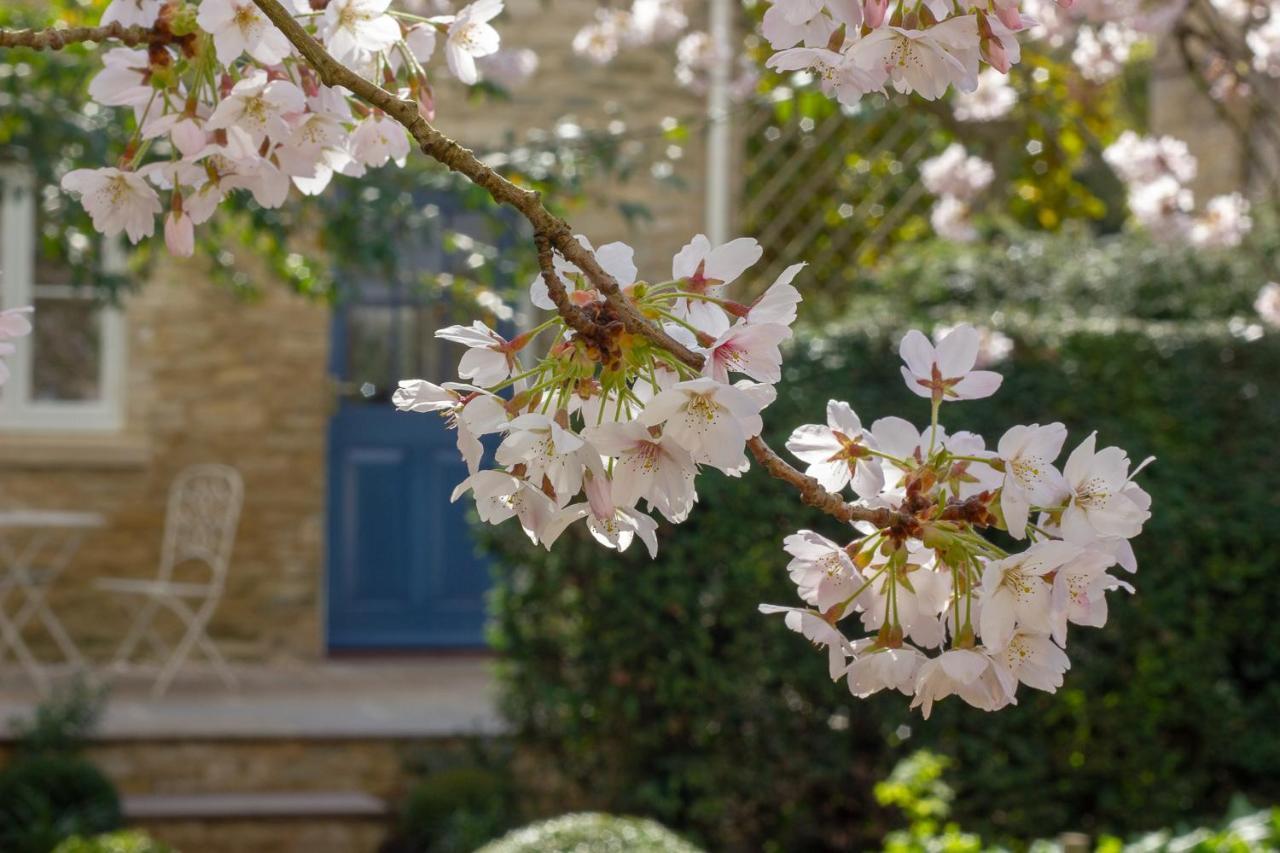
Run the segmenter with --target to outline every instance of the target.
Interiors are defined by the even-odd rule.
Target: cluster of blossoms
[[[979,122],[993,121],[1007,115],[1017,103],[1018,97],[1016,90],[1009,84],[1007,75],[991,68],[982,71],[979,75],[976,89],[970,92],[958,91],[952,101],[953,114],[958,121]]]
[[[884,417],[866,427],[846,402],[829,401],[826,425],[801,425],[792,435],[786,447],[808,466],[807,473],[833,492],[851,488],[872,520],[854,522],[858,535],[844,546],[808,529],[785,538],[790,574],[806,607],[761,606],[762,613],[784,613],[787,625],[827,651],[832,680],[845,678],[852,694],[861,698],[885,689],[901,691],[928,717],[934,702],[954,693],[978,708],[993,710],[1015,703],[1019,684],[1053,693],[1063,682],[1069,625],[1103,626],[1107,618],[1107,591],[1133,587],[1108,571],[1116,566],[1133,573],[1137,565],[1128,540],[1140,533],[1149,516],[1150,496],[1132,481],[1145,462],[1133,470],[1123,449],[1098,446],[1091,434],[1071,452],[1061,470],[1054,466],[1068,435],[1062,423],[1013,426],[990,451],[981,436],[967,432],[949,433],[937,419],[942,403],[983,398],[998,390],[1000,375],[974,368],[980,345],[978,331],[961,325],[932,342],[916,330],[901,340],[902,373],[910,390],[932,402],[931,423],[923,430],[898,417]],[[982,536],[983,528],[1002,529],[1027,547],[1011,554]],[[838,624],[851,617],[870,635],[850,641]]]
[[[926,189],[938,198],[931,212],[931,222],[937,234],[947,239],[962,242],[972,241],[978,235],[972,223],[972,206],[977,197],[990,186],[995,176],[994,170],[989,162],[968,154],[960,143],[953,143],[940,154],[923,162],[920,170],[921,180]]]
[[[1241,24],[1253,18],[1262,22],[1248,31],[1245,42],[1252,54],[1254,69],[1271,77],[1280,77],[1280,2],[1273,2],[1269,4],[1249,3],[1244,0],[1239,0],[1229,6]]]
[[[631,334],[612,306],[578,268],[556,256],[553,273],[534,280],[529,291],[534,307],[556,310],[547,279],[566,285],[565,298],[586,322],[570,326],[561,313],[509,340],[481,322],[439,330],[436,336],[468,347],[458,366],[461,382],[438,385],[422,380],[403,380],[393,399],[400,410],[439,413],[457,430],[457,442],[470,474],[454,491],[454,501],[470,490],[482,521],[495,524],[516,517],[530,539],[549,548],[569,524],[582,519],[598,542],[621,552],[638,536],[653,555],[657,547],[655,510],[674,524],[685,520],[697,499],[695,479],[700,467],[712,467],[734,477],[749,469],[745,443],[762,431],[761,411],[773,401],[781,370],[780,344],[790,336],[800,294],[790,283],[804,264],[792,265],[750,305],[728,299],[724,288],[742,276],[763,254],[755,239],[740,238],[716,247],[699,234],[673,258],[671,279],[660,283],[640,281],[630,246],[612,242],[594,251],[598,260],[644,317],[663,328],[671,337],[706,359],[699,373],[644,336]],[[484,467],[483,435],[502,435],[493,457],[498,467]]]
[[[15,345],[11,342],[16,339],[31,334],[32,326],[29,315],[33,312],[31,307],[0,310],[0,386],[6,384],[11,372],[3,359],[15,352]]]
[[[1159,239],[1171,241],[1187,241],[1197,248],[1230,248],[1238,245],[1252,228],[1248,201],[1238,192],[1211,198],[1200,213],[1196,213],[1193,193],[1187,185],[1196,176],[1197,162],[1184,143],[1171,137],[1142,137],[1131,131],[1126,131],[1104,151],[1104,158],[1128,189],[1129,208],[1135,220]]]
[[[1104,83],[1118,76],[1137,48],[1154,37],[1168,31],[1187,6],[1186,0],[1081,0],[1069,5],[1058,5],[1049,0],[1028,0],[1028,13],[1037,22],[1031,35],[1045,40],[1051,48],[1071,47],[1071,61],[1085,78],[1096,83]]]
[[[713,68],[731,59],[727,46],[718,46],[715,39],[706,31],[688,29],[690,23],[684,7],[684,0],[633,0],[628,8],[602,7],[597,10],[594,19],[575,34],[572,44],[574,52],[599,65],[610,63],[623,49],[675,42],[675,75],[677,82],[695,92],[701,93],[707,90]],[[736,58],[736,68],[729,82],[730,100],[742,101],[754,93],[759,74],[756,64],[747,53],[739,53]]]
[[[681,36],[688,28],[689,22],[683,6],[683,0],[633,0],[629,8],[602,7],[597,10],[593,21],[580,29],[573,38],[572,46],[575,53],[601,65],[611,62],[624,47],[638,47],[671,42]]]
[[[194,246],[194,227],[208,219],[228,193],[245,189],[263,208],[279,207],[294,187],[307,195],[321,192],[335,173],[358,176],[391,160],[402,164],[411,147],[405,129],[381,112],[354,100],[345,89],[325,87],[314,70],[297,56],[283,33],[249,0],[112,0],[102,16],[103,23],[150,27],[163,36],[147,49],[114,48],[104,53],[104,68],[90,81],[89,94],[100,105],[129,109],[136,122],[136,132],[116,166],[72,171],[62,181],[63,188],[79,195],[97,230],[111,236],[124,231],[134,243],[154,232],[156,215],[164,212],[164,234],[171,253],[189,256]],[[499,35],[489,22],[503,10],[502,0],[477,0],[452,14],[427,17],[389,9],[389,0],[289,0],[296,19],[345,65],[419,103],[424,114],[434,115],[434,96],[426,65],[440,44],[449,71],[465,85],[479,81],[478,60],[498,53]]]
[[[1052,48],[1071,47],[1071,61],[1088,80],[1102,84],[1116,77],[1139,47],[1168,32],[1192,5],[1186,0],[1081,0],[1067,8],[1047,0],[1026,0],[1028,13],[1037,23],[1030,36],[1044,38]],[[1203,44],[1207,52],[1198,60],[1204,67],[1212,96],[1222,99],[1248,95],[1247,68],[1269,76],[1280,76],[1280,3],[1275,0],[1210,0],[1209,5],[1222,20],[1212,22],[1208,31],[1214,37]],[[1246,61],[1244,71],[1240,66],[1241,54]],[[1205,6],[1197,10],[1203,15]]]
[[[1020,13],[1019,0],[999,0],[977,4],[927,0],[918,4],[891,4],[886,0],[774,0],[762,19],[762,33],[775,51],[765,64],[779,71],[807,71],[815,76],[824,92],[846,106],[857,103],[865,94],[884,91],[890,85],[900,93],[914,92],[931,101],[940,97],[953,85],[965,93],[977,88],[982,63],[1004,73],[1021,59],[1017,34],[1029,26]]]

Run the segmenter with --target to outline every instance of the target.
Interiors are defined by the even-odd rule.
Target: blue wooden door
[[[475,310],[452,310],[448,301],[420,283],[449,268],[449,257],[436,246],[417,246],[412,253],[419,284],[366,282],[350,287],[334,310],[331,369],[338,393],[328,435],[328,559],[327,634],[330,649],[405,649],[443,647],[479,647],[484,645],[485,595],[489,585],[487,565],[476,551],[467,520],[470,501],[449,502],[449,495],[467,473],[455,445],[455,435],[437,415],[397,412],[389,400],[399,378],[424,378],[439,382],[453,378],[459,352],[432,337],[435,329],[453,322],[470,322]]]

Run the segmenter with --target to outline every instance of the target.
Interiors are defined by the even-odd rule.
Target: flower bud
[[[884,23],[887,11],[889,5],[888,0],[864,0],[863,7],[863,18],[864,26],[874,29],[879,27]]]
[[[195,5],[183,3],[174,10],[169,20],[169,29],[176,36],[185,36],[198,32],[198,26],[196,21],[198,10]]]

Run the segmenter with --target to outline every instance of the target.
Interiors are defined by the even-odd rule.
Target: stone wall
[[[332,400],[327,377],[329,310],[267,281],[260,297],[248,302],[210,283],[199,260],[183,263],[162,261],[126,305],[129,348],[127,426],[123,434],[110,436],[0,433],[0,477],[8,503],[25,507],[91,510],[106,514],[109,528],[90,536],[71,570],[53,590],[53,605],[85,652],[101,660],[127,628],[126,612],[112,599],[92,592],[92,579],[99,576],[153,576],[157,566],[167,489],[174,475],[188,464],[216,461],[235,465],[245,477],[245,502],[226,595],[210,629],[228,655],[239,660],[314,659],[323,654],[325,435]],[[634,132],[652,138],[663,116],[697,116],[703,102],[674,83],[671,47],[625,52],[612,66],[600,70],[573,56],[568,46],[574,32],[597,8],[596,0],[513,0],[500,28],[509,45],[533,47],[541,56],[540,72],[509,102],[465,103],[456,87],[442,87],[440,129],[481,150],[571,113],[585,126],[601,127],[617,116]],[[641,177],[620,186],[595,185],[571,217],[597,244],[619,238],[635,243],[641,269],[664,276],[672,253],[703,225],[703,140],[694,134],[676,165],[681,191]],[[648,206],[653,218],[631,229],[616,208],[619,197]],[[594,83],[588,92],[578,85],[588,75]]]

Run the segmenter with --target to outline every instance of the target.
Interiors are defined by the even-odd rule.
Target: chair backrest
[[[170,580],[176,566],[195,561],[205,563],[210,571],[209,584],[220,590],[226,576],[243,499],[243,482],[237,470],[226,465],[205,464],[188,467],[179,473],[173,483],[169,494],[160,569],[160,580]]]

